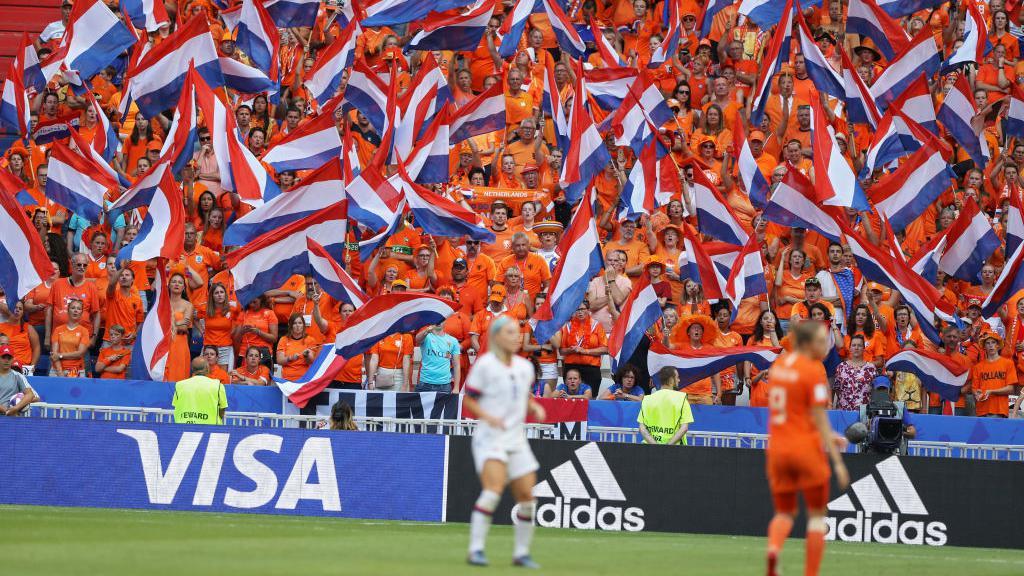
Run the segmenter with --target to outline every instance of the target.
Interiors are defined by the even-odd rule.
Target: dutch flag
[[[3,241],[0,245],[0,287],[5,293],[8,305],[12,310],[18,301],[53,275],[53,266],[37,232],[15,197],[17,190],[12,190],[5,186],[0,192],[0,227],[4,232]]]
[[[979,168],[984,169],[991,155],[985,138],[981,137],[972,124],[973,120],[977,113],[972,92],[965,75],[960,74],[957,78],[951,90],[946,94],[942,104],[939,108],[937,118],[959,144],[964,149]]]
[[[972,198],[968,197],[959,216],[949,228],[946,237],[946,247],[939,261],[939,269],[954,277],[973,283],[980,281],[980,272],[990,256],[1001,246],[1001,242],[985,213],[981,211],[976,201]]]
[[[942,60],[940,52],[930,29],[924,29],[911,42],[904,51],[900,53],[878,77],[870,88],[870,92],[880,110],[884,110],[894,101],[915,81],[923,74],[929,78],[939,70]]]
[[[345,326],[337,335],[335,346],[337,354],[348,359],[365,352],[382,339],[392,334],[414,332],[423,327],[442,323],[455,312],[455,302],[425,293],[395,293],[373,297],[350,316]]]
[[[967,383],[970,374],[969,367],[961,364],[947,355],[925,349],[908,349],[900,351],[889,358],[885,365],[885,371],[890,372],[904,372],[916,375],[927,390],[936,394],[945,400],[954,402],[959,399],[963,388]]]
[[[753,346],[729,347],[705,347],[698,350],[688,350],[684,351],[670,350],[660,343],[652,341],[648,357],[648,369],[651,374],[655,374],[663,368],[668,367],[676,369],[680,379],[680,386],[686,386],[719,373],[742,362],[749,362],[761,370],[769,368],[781,352],[781,348]]]
[[[68,34],[62,41],[66,48],[64,61],[67,68],[75,71],[82,79],[90,79],[126,50],[135,44],[135,37],[106,5],[99,0],[82,0],[74,4],[68,23]]]
[[[177,259],[183,251],[185,214],[181,198],[181,191],[173,177],[170,164],[166,161],[160,163],[148,172],[130,189],[108,208],[111,215],[133,208],[147,207],[146,215],[134,240],[127,246],[120,249],[117,256],[118,263],[133,261],[145,261],[155,258]]]
[[[739,246],[745,245],[750,235],[737,218],[731,208],[714,185],[704,173],[699,165],[694,165],[693,174],[693,181],[690,187],[698,224],[700,232],[718,240]]]
[[[506,125],[505,99],[501,82],[496,82],[492,86],[475,97],[469,102],[457,110],[450,119],[450,129],[449,144],[453,146],[471,137],[494,132],[504,130]]]
[[[135,28],[149,32],[156,32],[162,25],[169,24],[169,17],[162,0],[122,0],[120,3],[121,10],[124,14],[132,23]]]
[[[303,83],[317,103],[322,106],[333,97],[337,90],[346,69],[350,68],[354,60],[356,49],[356,42],[362,31],[358,21],[352,21],[345,27],[337,38],[327,46],[316,60],[312,68],[303,76]]]
[[[272,81],[276,81],[278,76],[278,56],[280,48],[280,38],[278,30],[269,13],[262,3],[257,0],[242,0],[237,26],[235,30],[237,34],[236,44],[250,59],[255,67],[264,72]]]
[[[104,208],[104,195],[108,190],[117,188],[119,184],[118,180],[112,177],[93,159],[73,151],[61,142],[57,141],[52,145],[48,166],[48,177],[46,187],[46,196],[92,223],[98,223]]]
[[[870,38],[887,60],[892,60],[896,54],[903,52],[909,43],[909,38],[905,30],[872,0],[850,0],[847,12],[847,32],[859,34]]]
[[[883,177],[870,189],[872,201],[880,213],[886,216],[894,230],[902,230],[915,219],[950,186],[955,177],[946,160],[946,153],[939,147],[928,145],[919,149],[895,171]]]
[[[793,8],[793,0],[786,0],[783,10],[775,15],[775,19],[767,21],[767,24],[761,24],[751,12],[744,12],[744,8],[756,4],[758,9],[757,18],[769,11],[774,13],[777,6],[781,4],[780,0],[744,0],[740,8],[740,14],[746,14],[766,31],[773,23],[778,22],[762,64],[761,70],[754,88],[752,108],[750,114],[750,124],[756,126],[761,126],[764,110],[769,99],[773,82],[783,63],[789,61],[792,38]]]
[[[137,335],[132,351],[132,355],[129,371],[129,378],[137,380],[163,381],[167,360],[169,355],[173,326],[169,295],[166,288],[168,279],[164,266],[157,266],[157,278],[154,286],[155,294],[154,300]]]
[[[449,14],[431,13],[423,22],[423,26],[404,49],[406,53],[415,50],[429,51],[434,50],[446,50],[472,52],[479,46],[489,20],[494,12],[495,0],[478,0],[464,14]]]
[[[278,172],[290,170],[309,170],[319,168],[329,161],[338,159],[342,148],[342,141],[339,135],[333,110],[322,110],[320,114],[313,119],[303,124],[267,149],[261,159]]]
[[[612,362],[612,370],[616,370],[627,362],[634,352],[648,330],[662,316],[662,309],[646,270],[632,288],[628,297],[621,307],[620,314],[614,325],[608,338],[608,347]]]
[[[324,291],[337,301],[351,304],[354,308],[359,309],[366,303],[369,298],[345,270],[327,251],[324,247],[315,240],[307,237],[307,246],[309,253],[310,273]]]

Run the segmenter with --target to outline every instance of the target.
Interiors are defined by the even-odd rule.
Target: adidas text
[[[536,521],[539,526],[547,527],[585,529],[592,530],[596,529],[612,531],[643,531],[645,524],[643,510],[637,507],[599,506],[598,500],[592,498],[584,501],[566,501],[557,496],[554,501],[541,504],[537,510]]]
[[[870,542],[890,544],[898,543],[903,544],[942,546],[947,543],[946,524],[938,521],[926,522],[915,520],[900,521],[900,515],[896,513],[886,515],[876,516],[858,511],[854,517],[837,518],[831,515],[826,518],[827,531],[825,539],[852,542]]]

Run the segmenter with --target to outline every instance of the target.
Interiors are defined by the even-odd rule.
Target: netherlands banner
[[[925,29],[920,32],[917,37],[913,39],[906,49],[898,55],[878,77],[872,85],[870,91],[880,110],[884,110],[906,90],[922,73],[929,78],[938,71],[942,61],[941,54],[930,29]]]
[[[54,142],[52,147],[48,165],[49,170],[46,187],[46,195],[50,199],[92,223],[99,223],[104,207],[104,197],[107,190],[116,189],[120,183],[101,168],[91,159],[73,151],[61,142]]]
[[[352,21],[321,53],[314,63],[313,67],[303,75],[303,83],[313,97],[321,107],[335,95],[345,71],[353,64],[356,47],[356,42],[362,31],[358,21]]]
[[[315,240],[307,237],[307,247],[309,251],[310,273],[325,292],[339,302],[349,303],[356,309],[361,308],[369,299],[356,282],[327,251],[322,245]]]
[[[905,30],[872,0],[849,0],[847,15],[847,32],[859,34],[870,38],[887,60],[891,60],[899,53],[905,50],[910,40]]]
[[[718,240],[739,246],[746,244],[749,234],[715,186],[704,173],[700,165],[693,165],[693,181],[690,187],[698,225],[699,231]]]
[[[342,148],[342,144],[333,110],[324,109],[318,116],[304,123],[268,148],[260,159],[278,171],[314,170],[321,167],[333,159],[338,159]]]
[[[902,230],[925,211],[943,192],[949,188],[956,177],[950,168],[943,151],[927,146],[919,149],[896,170],[882,177],[870,190],[871,200],[881,214],[888,218],[894,230]]]
[[[496,83],[482,92],[456,111],[450,119],[449,138],[449,144],[453,146],[471,137],[504,130],[506,123],[505,98],[501,81]]]
[[[666,367],[674,368],[678,372],[681,388],[719,373],[742,362],[750,362],[760,370],[768,369],[782,351],[782,348],[751,346],[729,347],[716,347],[708,346],[698,350],[677,351],[667,349],[663,344],[652,341],[648,357],[648,370],[652,375]]]
[[[956,278],[972,283],[980,281],[980,272],[990,257],[1001,245],[1000,239],[991,225],[987,214],[981,211],[976,201],[968,196],[959,215],[948,229],[946,236],[946,248],[939,261],[939,269]]]
[[[446,14],[434,12],[424,19],[422,28],[403,49],[406,54],[414,50],[430,51],[435,50],[450,50],[460,52],[472,52],[479,46],[489,20],[494,12],[495,0],[478,0],[463,14]]]
[[[124,193],[109,209],[111,215],[119,211],[147,206],[146,214],[135,238],[130,244],[120,249],[117,255],[118,264],[131,261],[145,261],[155,258],[177,259],[183,252],[185,212],[181,199],[181,191],[173,177],[169,162],[164,161],[151,169],[129,190]]]
[[[39,235],[15,197],[18,192],[5,185],[0,191],[0,230],[4,231],[3,240],[0,244],[0,287],[4,291],[9,308],[13,310],[17,302],[53,275],[53,267]]]
[[[156,280],[153,286],[155,293],[154,300],[139,330],[133,347],[129,373],[130,379],[159,381],[163,380],[170,349],[173,326],[169,294],[167,290],[168,277],[163,266],[158,266]],[[179,334],[177,337],[186,337]]]

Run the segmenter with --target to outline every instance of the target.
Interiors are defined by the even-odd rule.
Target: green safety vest
[[[220,415],[220,410],[227,407],[226,393],[223,385],[218,380],[199,375],[183,380],[176,383],[173,401],[175,422],[187,424],[223,424]]]
[[[637,420],[645,426],[652,437],[658,444],[666,444],[682,425],[691,423],[694,421],[686,393],[663,389],[659,389],[643,398]],[[686,445],[685,435],[681,441],[681,445]]]

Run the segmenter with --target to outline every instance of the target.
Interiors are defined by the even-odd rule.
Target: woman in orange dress
[[[186,297],[185,290],[186,282],[184,276],[179,273],[173,273],[168,282],[168,287],[172,319],[172,328],[170,342],[170,348],[163,378],[167,381],[174,382],[188,378],[190,374],[191,356],[189,345],[193,314],[193,306]]]

